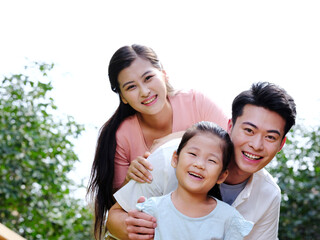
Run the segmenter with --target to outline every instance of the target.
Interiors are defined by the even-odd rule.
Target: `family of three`
[[[232,102],[232,116],[229,122],[221,109],[208,98],[196,91],[174,91],[169,83],[167,75],[153,50],[141,45],[121,47],[111,58],[109,69],[109,77],[112,89],[119,94],[120,103],[116,112],[101,129],[91,175],[89,190],[95,201],[95,238],[101,239],[106,226],[108,232],[119,239],[277,239],[281,196],[279,188],[272,177],[264,168],[284,145],[287,133],[295,123],[295,104],[291,96],[283,89],[271,83],[265,82],[253,84],[249,90],[241,92]],[[169,140],[150,154],[150,150],[155,141],[168,135]],[[144,203],[141,195],[148,199]]]

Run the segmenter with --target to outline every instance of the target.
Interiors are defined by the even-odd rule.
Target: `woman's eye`
[[[127,86],[126,90],[131,90],[135,88],[135,85],[131,85]]]
[[[150,81],[154,75],[150,75],[146,76],[145,80],[148,81]]]

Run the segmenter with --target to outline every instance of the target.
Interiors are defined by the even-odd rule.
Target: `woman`
[[[112,90],[119,94],[120,102],[117,110],[101,129],[92,168],[88,192],[95,198],[95,237],[100,236],[104,227],[104,221],[107,210],[115,203],[112,194],[130,179],[141,181],[151,181],[147,169],[152,170],[145,159],[154,141],[174,132],[184,131],[195,123],[201,121],[213,121],[225,129],[227,125],[227,118],[220,109],[211,100],[200,93],[191,90],[186,92],[174,91],[169,83],[168,78],[156,54],[151,48],[141,45],[123,46],[115,52],[110,61],[109,68],[109,78]]]

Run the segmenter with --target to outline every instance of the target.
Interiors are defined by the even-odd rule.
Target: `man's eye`
[[[267,136],[267,139],[274,141],[277,139],[273,136]]]
[[[249,128],[245,128],[244,130],[249,133],[253,133],[253,130]]]

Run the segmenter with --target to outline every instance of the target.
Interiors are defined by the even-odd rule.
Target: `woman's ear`
[[[121,92],[120,95],[121,100],[124,104],[128,104],[128,103],[124,97],[123,96]]]
[[[162,69],[162,73],[164,77],[165,82],[167,83],[169,81],[169,77],[164,69],[163,71]]]
[[[173,153],[171,163],[172,167],[176,168],[177,167],[178,159],[177,151],[173,151],[175,152]]]
[[[229,173],[228,170],[226,170],[222,173],[221,173],[216,183],[216,184],[220,184],[224,182],[227,177]]]

